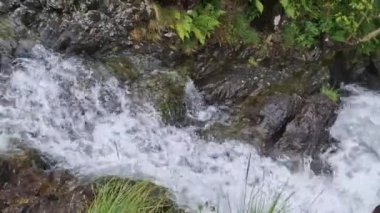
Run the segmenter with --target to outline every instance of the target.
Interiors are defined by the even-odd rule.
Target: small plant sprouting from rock
[[[325,95],[327,97],[331,100],[336,103],[337,102],[339,101],[340,97],[338,90],[335,89],[328,86],[323,86],[321,90],[321,94]]]

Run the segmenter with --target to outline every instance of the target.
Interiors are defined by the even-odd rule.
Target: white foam
[[[178,128],[162,124],[156,111],[148,104],[138,104],[129,97],[127,88],[121,87],[115,79],[101,81],[93,78],[94,71],[83,65],[82,60],[75,58],[64,59],[38,46],[33,49],[34,58],[30,59],[20,59],[7,83],[6,89],[0,93],[10,104],[2,107],[0,113],[5,114],[0,119],[0,131],[10,134],[17,134],[32,146],[52,156],[62,167],[73,170],[82,175],[108,175],[113,174],[126,177],[147,178],[170,189],[176,196],[177,202],[196,208],[198,204],[203,204],[207,202],[211,205],[218,203],[228,212],[235,212],[243,201],[243,193],[249,194],[253,190],[258,190],[261,197],[269,198],[276,192],[283,192],[284,196],[292,195],[288,202],[292,205],[291,212],[316,212],[329,213],[370,212],[378,198],[379,181],[377,161],[366,152],[357,152],[359,156],[353,157],[356,163],[343,161],[352,150],[355,143],[350,142],[355,135],[348,135],[347,125],[353,122],[367,122],[368,118],[357,121],[360,116],[352,112],[347,116],[344,108],[333,130],[334,135],[344,140],[349,137],[343,151],[329,158],[337,172],[334,178],[314,176],[307,168],[302,172],[293,174],[285,167],[267,158],[260,157],[252,146],[233,141],[221,144],[213,141],[203,141],[196,135],[194,127]],[[371,124],[366,129],[376,127],[378,119],[372,118]],[[206,121],[214,116],[204,116],[194,113]],[[246,181],[246,171],[250,159],[249,174]],[[377,100],[380,104],[380,99],[375,95],[370,97]],[[376,130],[372,130],[371,136],[376,137]],[[360,179],[368,182],[359,185]],[[363,133],[358,130],[355,134]],[[353,176],[346,175],[351,172]]]
[[[9,151],[9,137],[6,135],[0,134],[0,153],[3,153]]]

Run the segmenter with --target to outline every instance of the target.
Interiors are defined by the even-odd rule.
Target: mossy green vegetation
[[[378,38],[374,34],[370,39],[362,40],[368,35],[380,28],[380,20],[378,16],[380,12],[380,6],[373,0],[355,0],[347,2],[338,0],[321,2],[308,0],[301,1],[293,0],[281,0],[280,2],[286,14],[290,19],[289,25],[293,32],[297,32],[295,39],[300,46],[307,47],[313,47],[320,39],[332,41],[338,44],[358,46],[363,53],[369,53],[374,51],[379,48],[380,42]]]
[[[14,35],[13,27],[8,19],[0,17],[0,39],[7,40],[12,38],[16,35]]]
[[[138,82],[136,86],[142,92],[143,96],[148,97],[154,104],[160,113],[162,121],[166,124],[175,125],[181,125],[186,119],[185,91],[185,86],[187,81],[187,77],[178,73],[187,72],[184,70],[179,70],[175,71],[166,71],[154,74]]]
[[[131,62],[128,57],[120,56],[115,57],[107,58],[105,61],[106,66],[121,80],[124,81],[134,81],[139,77],[140,73],[136,70]]]
[[[380,6],[377,0],[355,0],[348,2],[336,0],[323,2],[308,0],[280,0],[273,5],[273,1],[253,0],[244,1],[220,0],[211,1],[201,1],[191,10],[187,12],[178,8],[163,8],[156,6],[156,26],[162,26],[174,30],[180,39],[188,44],[195,44],[187,41],[195,39],[202,45],[209,41],[230,44],[243,43],[256,45],[270,35],[270,31],[259,34],[255,31],[254,21],[269,15],[273,20],[276,14],[281,16],[281,21],[276,32],[282,35],[285,48],[310,49],[325,43],[331,47],[357,48],[363,54],[370,54],[380,49]],[[267,23],[272,24],[274,20]]]
[[[170,213],[179,212],[175,204],[172,200],[171,194],[168,191],[161,187],[146,181],[132,181],[115,178],[113,178],[102,184],[99,184],[95,190],[96,191],[95,198],[86,213]]]

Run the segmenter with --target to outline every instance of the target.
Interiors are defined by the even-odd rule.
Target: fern
[[[219,10],[215,10],[210,4],[204,8],[200,9],[194,11],[189,14],[181,14],[183,13],[176,14],[177,21],[174,27],[178,35],[182,41],[187,40],[185,39],[190,39],[192,35],[203,45],[205,44],[206,40],[214,31],[218,27],[220,23],[218,19],[224,13]]]
[[[219,26],[219,22],[216,17],[214,17],[207,15],[203,14],[201,15],[193,16],[193,20],[192,31],[194,34],[196,38],[202,45],[204,44],[207,37],[209,37],[216,27]]]
[[[175,29],[177,33],[181,40],[185,40],[186,38],[190,38],[190,33],[192,28],[192,24],[193,20],[187,15],[182,15],[180,14],[178,18],[178,22],[175,25]]]

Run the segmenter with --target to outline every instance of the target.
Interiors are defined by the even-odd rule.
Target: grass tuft
[[[175,204],[171,200],[170,194],[163,188],[146,181],[136,181],[138,182],[124,180],[115,178],[110,180],[97,188],[95,198],[88,210],[87,213],[164,213],[172,213],[177,212]]]

